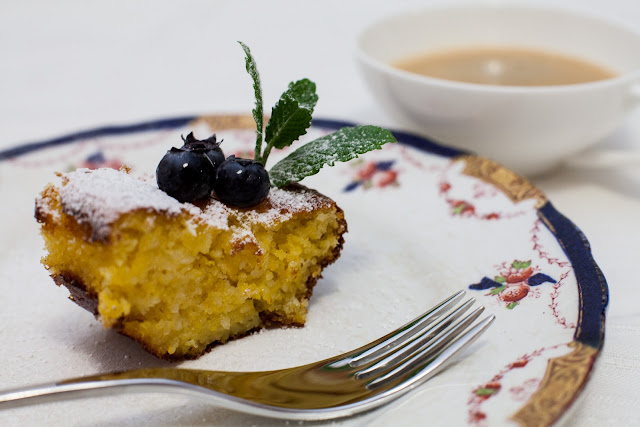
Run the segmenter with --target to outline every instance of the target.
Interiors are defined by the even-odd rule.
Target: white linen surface
[[[318,84],[320,99],[315,116],[390,126],[394,124],[375,103],[358,75],[353,55],[356,33],[371,21],[394,12],[436,3],[424,0],[386,1],[347,1],[327,0],[311,2],[279,1],[268,2],[196,1],[32,1],[2,0],[0,10],[0,149],[105,124],[121,124],[158,118],[205,113],[248,112],[253,104],[249,78],[243,70],[243,55],[235,40],[243,40],[253,49],[261,74],[266,105],[271,105],[291,79],[307,76]],[[568,421],[570,425],[589,426],[639,425],[640,383],[640,275],[637,268],[640,252],[640,164],[631,167],[590,170],[566,167],[532,180],[547,194],[556,207],[583,230],[592,244],[594,256],[609,281],[611,300],[608,312],[605,346],[590,383]],[[640,31],[640,3],[635,0],[546,0],[537,2],[595,13]],[[640,110],[623,127],[596,147],[640,150]],[[135,414],[123,423],[139,424],[150,420]],[[527,4],[521,1],[494,2]]]

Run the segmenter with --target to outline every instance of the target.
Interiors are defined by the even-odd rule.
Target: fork
[[[317,420],[344,417],[373,409],[398,398],[440,372],[453,361],[453,357],[485,331],[496,317],[491,315],[471,326],[485,308],[479,307],[463,317],[476,300],[472,298],[458,306],[466,291],[459,291],[412,321],[383,337],[357,349],[335,357],[303,366],[280,370],[256,372],[231,372],[170,368],[153,368],[132,370],[70,379],[51,384],[0,392],[0,409],[4,409],[59,400],[119,394],[123,392],[163,392],[184,394],[203,399],[212,404],[241,412],[275,418]]]

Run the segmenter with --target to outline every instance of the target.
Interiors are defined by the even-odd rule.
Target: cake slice
[[[69,289],[71,299],[94,314],[106,328],[112,328],[140,342],[147,350],[160,358],[178,360],[198,357],[214,345],[263,327],[294,325],[301,326],[305,323],[309,298],[323,268],[338,259],[347,227],[343,211],[328,197],[298,184],[282,188],[272,188],[266,200],[251,208],[233,208],[211,197],[197,204],[181,203],[157,188],[154,181],[134,178],[125,171],[80,169],[63,175],[61,186],[48,185],[37,199],[35,212],[48,253],[42,260],[56,283]]]

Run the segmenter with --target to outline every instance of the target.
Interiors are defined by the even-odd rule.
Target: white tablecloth
[[[291,79],[307,76],[317,83],[320,97],[315,116],[390,126],[395,125],[375,103],[358,75],[353,56],[356,33],[370,21],[394,12],[435,3],[430,1],[344,1],[326,0],[313,2],[149,1],[32,1],[2,0],[0,10],[0,149],[105,124],[121,124],[159,118],[206,113],[248,112],[253,104],[249,78],[243,70],[243,54],[235,40],[243,40],[253,49],[262,77],[264,96],[270,106]],[[640,425],[640,379],[640,276],[637,263],[640,259],[640,164],[624,168],[595,170],[566,167],[533,181],[547,194],[556,207],[583,230],[592,244],[594,256],[608,280],[611,294],[604,352],[570,423],[582,426]],[[590,11],[640,31],[640,3],[636,0],[544,0],[547,4]],[[640,149],[640,110],[621,129],[601,143],[598,148]]]

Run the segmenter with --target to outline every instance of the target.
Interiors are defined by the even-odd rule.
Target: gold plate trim
[[[201,116],[197,118],[189,124],[189,127],[194,127],[201,124],[205,124],[214,132],[231,129],[251,129],[256,127],[255,121],[251,115],[239,115],[230,114],[226,115],[209,115]],[[268,119],[268,117],[265,117],[265,124]]]
[[[568,344],[574,350],[568,354],[549,360],[544,377],[538,389],[525,404],[510,418],[523,426],[533,427],[544,426],[550,426],[558,420],[573,402],[585,385],[587,381],[599,349],[586,345],[575,340]]]
[[[465,162],[463,173],[469,176],[475,177],[494,186],[505,194],[515,203],[528,199],[537,199],[536,208],[543,206],[547,201],[545,195],[536,187],[531,182],[492,160],[484,157],[472,155],[466,155],[456,158],[456,161],[461,161]]]

